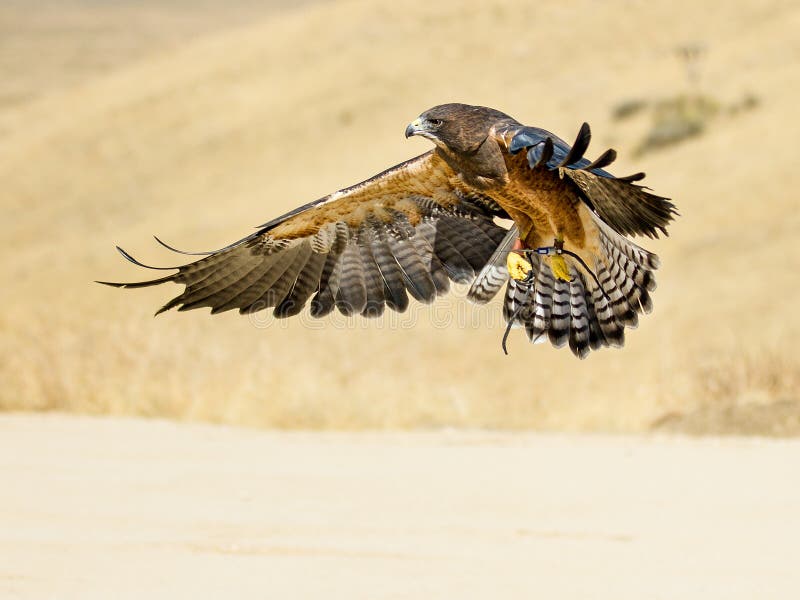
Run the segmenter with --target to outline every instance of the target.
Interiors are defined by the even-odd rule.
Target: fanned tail
[[[582,359],[587,357],[591,351],[605,347],[623,347],[625,328],[636,328],[639,315],[648,313],[653,309],[650,294],[656,286],[653,272],[659,267],[658,257],[624,238],[596,217],[600,234],[602,253],[590,267],[594,273],[587,273],[580,264],[568,257],[571,281],[555,278],[548,259],[535,255],[530,258],[533,272],[528,282],[510,279],[507,285],[503,313],[506,320],[513,327],[524,327],[529,338],[534,344],[548,340],[555,347],[569,346],[574,355]]]

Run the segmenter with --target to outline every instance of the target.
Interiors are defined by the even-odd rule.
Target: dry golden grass
[[[0,408],[154,415],[265,426],[314,428],[477,427],[637,431],[707,411],[716,414],[753,401],[748,390],[756,388],[760,405],[798,402],[796,341],[800,326],[794,310],[800,300],[797,194],[800,121],[794,116],[800,96],[800,8],[793,2],[712,2],[703,9],[726,18],[695,19],[696,3],[687,1],[646,3],[574,1],[560,4],[415,0],[324,3],[202,38],[171,50],[14,105],[1,113],[0,168],[4,250],[0,263],[5,300],[0,322]],[[199,312],[150,316],[177,288],[124,292],[93,285],[92,279],[129,280],[147,276],[112,252],[116,242],[146,262],[169,264],[176,260],[148,238],[153,232],[188,250],[220,247],[275,215],[427,149],[424,140],[403,140],[404,125],[429,105],[454,100],[491,105],[569,138],[586,119],[596,133],[590,156],[613,144],[621,154],[617,172],[648,171],[648,185],[676,200],[683,215],[668,240],[644,243],[663,257],[653,315],[645,317],[623,351],[604,351],[581,363],[564,350],[529,346],[519,332],[512,336],[510,358],[500,352],[499,307],[465,308],[461,297],[383,321],[275,322]],[[646,119],[615,122],[612,111],[623,102],[642,97],[654,102],[683,93],[704,93],[726,107],[751,93],[760,100],[757,108],[714,121],[700,137],[633,159],[633,151],[647,133]],[[706,47],[696,83],[689,84],[674,48],[697,42]],[[709,368],[723,380],[745,368],[754,370],[737,388],[716,390]],[[441,327],[448,315],[465,325]],[[747,359],[761,355],[781,357],[780,361]]]
[[[695,369],[691,396],[676,411],[666,413],[653,424],[656,429],[697,434],[749,434],[783,436],[800,436],[800,402],[797,397],[800,386],[800,370],[797,359],[776,351],[754,353],[740,350],[725,356],[715,356]]]

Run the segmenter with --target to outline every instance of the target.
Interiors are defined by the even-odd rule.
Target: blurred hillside
[[[4,0],[0,5],[0,70],[3,74],[3,82],[0,88],[0,136],[13,126],[5,121],[13,117],[13,109],[24,105],[41,96],[75,87],[133,62],[147,59],[172,50],[210,33],[243,25],[254,19],[285,11],[290,7],[308,4],[312,0],[270,0],[264,3],[253,0],[230,0],[222,6],[214,0],[172,0],[165,2],[158,0],[115,1],[97,0]]]
[[[382,1],[310,3],[288,12],[243,5],[238,17],[226,17],[210,2],[200,5],[121,2],[103,6],[99,31],[127,30],[127,35],[100,35],[85,57],[116,56],[98,68],[58,61],[50,76],[38,75],[40,52],[1,53],[7,77],[0,81],[0,98],[16,98],[0,107],[0,203],[7,217],[1,229],[5,247],[0,262],[5,310],[0,315],[0,408],[156,415],[267,426],[340,428],[456,426],[561,429],[641,430],[656,427],[697,432],[800,433],[800,360],[793,348],[800,326],[794,311],[800,300],[800,219],[797,199],[800,122],[793,113],[800,98],[800,5],[790,1],[705,2],[701,19],[696,2],[615,0],[602,4],[584,0],[556,4],[458,1],[393,3]],[[202,250],[220,247],[292,207],[357,181],[428,148],[425,140],[403,140],[404,126],[424,109],[447,100],[489,105],[571,140],[583,120],[593,125],[592,158],[611,145],[621,154],[614,172],[646,171],[651,188],[674,198],[682,214],[667,240],[641,242],[663,258],[654,310],[629,336],[624,351],[603,351],[580,363],[568,351],[529,345],[521,332],[512,333],[509,358],[501,353],[500,305],[474,309],[458,293],[433,308],[414,306],[408,315],[375,321],[248,318],[230,314],[169,313],[153,320],[152,312],[180,288],[122,291],[96,286],[91,280],[135,280],[148,276],[113,252],[117,243],[148,264],[175,265],[176,257],[155,245],[153,232],[180,248]],[[637,155],[664,111],[644,109],[620,121],[623,106],[682,106],[682,99],[703,96],[715,105],[692,135]],[[17,40],[32,50],[59,40],[56,54],[87,44],[86,23],[67,9],[47,15],[59,35]],[[10,30],[29,17],[3,6],[1,27]],[[158,37],[140,23],[157,23],[175,34]],[[704,50],[689,66],[682,48],[697,46]]]

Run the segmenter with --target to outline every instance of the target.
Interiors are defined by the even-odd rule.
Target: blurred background
[[[2,211],[0,346],[0,409],[140,415],[280,428],[364,429],[452,427],[555,430],[650,431],[792,435],[800,433],[800,362],[795,343],[800,330],[800,217],[799,212],[800,5],[795,1],[573,0],[558,3],[454,0],[298,1],[6,0],[0,5],[0,200]],[[405,125],[429,106],[450,101],[489,105],[571,140],[584,120],[593,126],[592,158],[611,146],[620,152],[615,173],[647,172],[646,185],[676,201],[682,215],[666,240],[640,242],[662,256],[654,313],[642,319],[623,350],[605,350],[578,362],[568,350],[529,345],[522,331],[512,331],[509,356],[502,355],[500,305],[468,307],[462,290],[436,304],[375,321],[302,318],[284,322],[199,311],[151,316],[179,287],[121,291],[95,285],[92,280],[137,280],[148,276],[114,252],[117,243],[148,264],[174,265],[177,257],[156,245],[152,233],[188,251],[218,248],[249,233],[257,224],[428,149],[425,140],[403,138]]]

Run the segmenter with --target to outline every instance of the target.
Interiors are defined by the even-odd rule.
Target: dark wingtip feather
[[[558,166],[563,167],[574,164],[582,158],[588,148],[591,138],[591,131],[588,123],[584,122],[581,127],[574,143]]]
[[[175,274],[151,280],[136,282],[120,282],[94,281],[97,283],[117,288],[125,288],[130,289],[146,287],[162,283],[174,281],[177,274]],[[120,247],[116,246],[117,251],[127,260],[138,266],[154,270],[174,270],[180,267],[154,267],[143,264]]]
[[[614,162],[617,157],[617,152],[613,149],[608,149],[595,160],[584,168],[586,170],[601,169],[608,166]]]
[[[177,253],[184,255],[195,256],[206,256],[214,253],[212,252],[193,252],[183,251],[172,246],[166,243],[157,236],[153,235],[154,239],[162,246],[171,251]]]
[[[133,289],[147,287],[162,283],[174,281],[174,275],[164,277],[140,282],[117,282],[95,281],[97,283],[117,288]]]
[[[631,175],[616,178],[617,180],[630,183],[642,180],[646,176],[644,172],[639,172]]]
[[[174,298],[168,302],[160,308],[154,313],[154,317],[155,317],[181,304],[181,296],[177,296],[179,297]]]
[[[156,267],[144,264],[133,257],[127,252],[119,246],[115,246],[117,251],[127,260],[132,263],[138,266],[149,269],[154,270],[174,270],[179,267]]]

